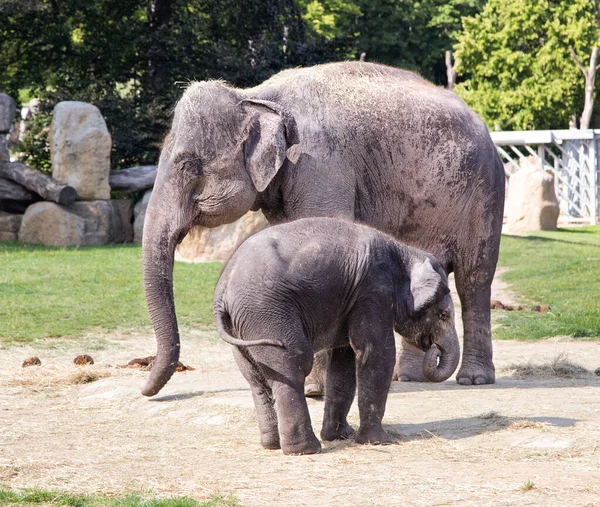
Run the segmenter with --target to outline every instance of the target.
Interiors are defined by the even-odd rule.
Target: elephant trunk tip
[[[177,367],[178,359],[178,347],[177,350],[177,357],[173,360],[169,360],[167,364],[165,365],[160,364],[160,357],[157,357],[152,365],[150,375],[146,383],[141,392],[143,396],[151,397],[157,394],[166,384],[175,372]]]
[[[447,380],[455,370],[458,364],[459,355],[454,353],[442,350],[438,345],[433,344],[427,352],[423,361],[423,374],[426,379],[431,382],[441,382]]]

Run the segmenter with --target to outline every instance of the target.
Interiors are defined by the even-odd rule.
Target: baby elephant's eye
[[[443,310],[438,313],[438,318],[441,320],[448,320],[450,317],[450,315],[448,311]]]

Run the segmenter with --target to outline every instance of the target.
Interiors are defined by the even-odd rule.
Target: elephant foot
[[[315,454],[321,452],[321,443],[313,433],[312,437],[305,441],[301,442],[282,442],[281,446],[282,450],[285,455],[302,455]]]
[[[481,360],[476,360],[465,358],[463,358],[462,364],[459,370],[456,378],[458,383],[461,385],[474,385],[493,384],[495,381],[495,369],[493,363],[482,364]]]
[[[385,445],[395,444],[395,441],[389,434],[385,432],[381,426],[376,427],[360,428],[357,433],[355,439],[358,444]]]
[[[276,450],[281,448],[279,435],[276,431],[275,433],[261,434],[261,444],[265,449],[272,450]]]
[[[346,422],[342,423],[337,423],[333,425],[324,424],[320,434],[322,440],[326,441],[345,440],[352,438],[355,434],[354,429]]]
[[[331,357],[331,350],[323,350],[316,353],[314,357],[313,366],[311,371],[305,380],[304,392],[306,397],[322,397],[325,393],[326,373],[330,363]]]
[[[324,396],[325,392],[325,388],[322,383],[312,382],[308,382],[305,384],[304,391],[305,397],[320,397]]]
[[[413,345],[403,342],[401,351],[398,355],[392,378],[393,381],[402,381],[427,382],[423,374],[423,361],[425,356],[425,352]]]

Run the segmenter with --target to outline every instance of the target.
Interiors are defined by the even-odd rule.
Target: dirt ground
[[[159,395],[149,400],[139,394],[147,373],[114,367],[155,351],[152,331],[139,334],[89,335],[85,347],[65,342],[0,349],[0,486],[59,489],[75,493],[121,493],[141,490],[161,496],[187,495],[202,499],[216,492],[233,493],[244,506],[427,506],[458,505],[489,506],[538,505],[600,506],[600,377],[590,374],[575,379],[539,378],[520,380],[509,378],[510,364],[545,363],[562,354],[591,371],[600,366],[600,343],[554,339],[533,343],[498,341],[494,343],[498,380],[493,386],[460,387],[453,379],[440,384],[394,383],[388,401],[384,424],[399,442],[390,446],[360,446],[350,442],[325,444],[320,455],[293,457],[261,449],[249,387],[237,369],[229,349],[210,329],[183,333],[182,361],[197,369],[175,375]],[[308,400],[311,416],[317,435],[322,419],[323,401]],[[97,364],[83,369],[72,364],[75,354],[91,353]],[[495,298],[510,303],[516,299],[503,284],[495,286]],[[32,354],[40,357],[43,366],[21,369],[21,361]],[[349,420],[356,428],[358,415],[355,403]],[[94,382],[76,384],[98,377]]]

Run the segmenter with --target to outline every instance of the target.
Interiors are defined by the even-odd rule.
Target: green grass
[[[3,242],[0,246],[0,343],[25,342],[47,337],[80,338],[93,331],[130,331],[150,325],[144,298],[141,277],[141,247],[136,245],[78,248],[47,248]],[[536,339],[560,335],[591,339],[600,339],[600,226],[564,229],[554,232],[533,233],[525,237],[502,236],[499,265],[510,268],[502,277],[520,297],[523,306],[536,304],[552,306],[550,313],[493,311],[498,327],[493,331],[496,338]],[[177,262],[175,266],[174,281],[177,314],[181,328],[212,324],[212,294],[222,263],[186,264]],[[95,347],[103,348],[102,340],[96,340]]]
[[[600,226],[567,228],[552,232],[536,232],[524,237],[502,236],[499,265],[510,268],[502,277],[522,299],[518,302],[528,309],[533,304],[548,305],[552,308],[549,312],[509,312],[494,310],[495,322],[501,325],[493,333],[495,338],[511,338],[531,340],[555,336],[570,336],[575,338],[600,339]]]
[[[25,342],[48,337],[80,337],[90,331],[132,330],[150,324],[143,294],[141,270],[141,245],[74,248],[55,248],[31,246],[14,243],[0,243],[0,343],[15,341]],[[208,325],[213,323],[212,296],[222,263],[186,264],[177,262],[175,267],[174,278],[176,304],[179,321],[181,326]]]
[[[150,499],[146,495],[132,494],[116,497],[77,495],[34,489],[29,489],[18,491],[7,489],[0,489],[0,505],[4,507],[28,507],[32,506],[41,507],[142,507],[230,507],[239,506],[237,499],[232,496],[213,495],[210,500],[202,502],[185,497],[168,499]]]

